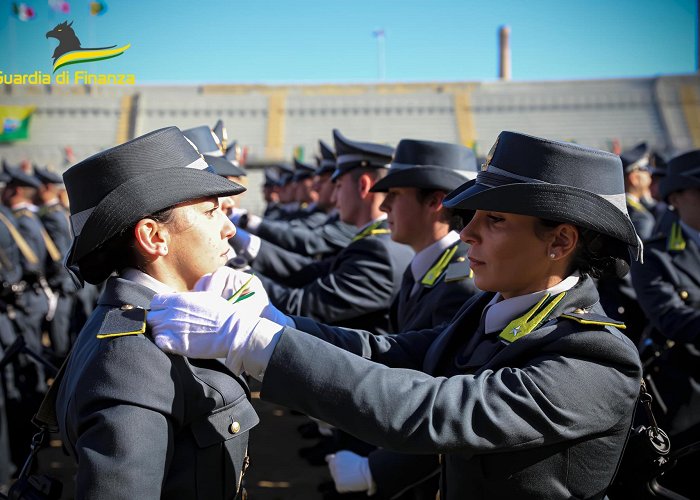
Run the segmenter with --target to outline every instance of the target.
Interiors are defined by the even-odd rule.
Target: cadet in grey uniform
[[[387,213],[392,239],[410,246],[416,253],[405,273],[399,294],[392,304],[390,319],[392,332],[396,333],[437,327],[451,320],[464,303],[480,292],[474,283],[467,256],[469,245],[461,241],[455,228],[461,229],[461,219],[441,204],[447,194],[468,180],[476,177],[477,167],[474,152],[463,146],[439,142],[404,139],[398,145],[387,175],[373,186],[372,191],[388,193],[380,208]],[[338,492],[367,491],[367,481],[356,481],[355,470],[368,462],[371,476],[376,484],[378,498],[391,498],[413,486],[402,498],[434,498],[440,469],[437,455],[407,455],[381,449],[372,452],[366,459],[348,450],[342,450],[327,458]]]
[[[443,201],[446,207],[475,211],[460,237],[470,245],[469,258],[478,288],[486,291],[467,302],[447,327],[385,336],[321,325],[306,318],[289,318],[275,331],[269,311],[232,305],[214,293],[161,294],[154,297],[148,317],[158,345],[166,351],[205,357],[228,356],[227,365],[262,380],[261,398],[310,414],[377,445],[403,452],[441,454],[441,500],[602,498],[612,479],[626,442],[640,386],[641,366],[635,346],[614,325],[622,325],[604,316],[591,275],[628,270],[629,246],[637,256],[638,238],[626,212],[619,156],[577,145],[503,131],[481,172]],[[213,320],[209,327],[183,334],[191,321],[181,311],[192,303],[201,306]]]
[[[349,245],[334,257],[307,266],[295,272],[296,280],[289,285],[282,285],[261,274],[259,276],[273,304],[286,313],[304,315],[332,324],[368,329],[380,334],[387,333],[389,326],[389,309],[400,288],[401,278],[413,255],[410,247],[392,241],[386,218],[379,209],[384,194],[370,192],[372,185],[383,176],[391,160],[392,148],[388,146],[351,141],[334,129],[335,146],[338,154],[337,167],[333,176],[338,185],[337,194],[341,220],[360,228]]]
[[[690,444],[700,442],[700,325],[700,150],[694,150],[673,158],[669,163],[667,174],[661,185],[662,196],[674,207],[679,219],[670,225],[670,230],[647,242],[643,264],[633,264],[632,280],[641,305],[655,330],[649,339],[657,344],[650,351],[658,350],[661,354],[648,367],[649,382],[661,411],[656,412],[670,438],[674,451]],[[659,479],[661,484],[680,494],[692,497],[698,492],[696,477],[698,461],[697,453],[680,461],[678,466]]]
[[[73,311],[77,289],[69,274],[62,264],[63,260],[71,245],[72,237],[70,230],[68,210],[59,202],[57,186],[64,184],[61,176],[49,170],[35,167],[34,175],[41,183],[38,193],[37,199],[39,206],[39,217],[48,235],[60,253],[61,259],[57,261],[51,261],[51,270],[48,274],[48,283],[56,297],[56,309],[52,319],[47,326],[51,343],[52,354],[61,360],[66,356],[72,343],[70,336],[71,318]]]
[[[56,408],[62,441],[77,464],[76,498],[179,498],[224,499],[239,498],[247,460],[248,431],[258,422],[246,384],[217,361],[204,361],[163,354],[153,343],[144,317],[155,292],[191,289],[199,277],[223,265],[234,228],[220,208],[218,197],[238,194],[245,188],[213,173],[200,154],[175,127],[160,129],[95,155],[71,167],[63,176],[70,199],[72,228],[75,238],[66,262],[77,277],[96,284],[107,279],[99,304],[82,330],[68,360],[58,391]]]

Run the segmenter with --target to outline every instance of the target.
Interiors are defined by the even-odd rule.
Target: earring
[[[166,253],[168,252],[168,248],[165,244],[162,248],[162,250],[165,254]]]
[[[556,257],[555,253],[550,253],[549,255],[550,259],[554,259]]]

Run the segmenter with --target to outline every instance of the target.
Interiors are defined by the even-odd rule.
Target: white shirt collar
[[[430,268],[431,265],[439,258],[443,251],[459,240],[459,234],[455,231],[450,231],[444,237],[425,248],[416,254],[411,262],[411,272],[416,283],[420,281]]]
[[[355,234],[359,234],[373,224],[386,219],[388,214],[384,213],[377,218],[372,220],[361,227],[359,229]]]
[[[533,306],[547,293],[554,295],[573,288],[578,282],[580,278],[579,273],[574,273],[556,285],[546,290],[532,293],[503,300],[501,294],[498,292],[484,309],[485,316],[485,333],[490,333],[503,330],[510,322]]]
[[[683,231],[693,240],[698,247],[700,247],[700,231],[694,229],[687,224],[682,221],[679,221]]]
[[[120,275],[123,279],[129,280],[146,287],[157,293],[173,293],[175,290],[147,274],[135,268],[125,268]]]

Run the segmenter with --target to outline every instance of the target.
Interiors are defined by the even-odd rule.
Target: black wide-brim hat
[[[375,183],[370,191],[375,192],[387,192],[390,188],[405,187],[440,190],[449,192],[459,187],[467,180],[475,178],[477,174],[477,167],[475,155],[471,149],[461,145],[439,142],[408,139],[402,139],[398,145],[387,175]]]
[[[74,237],[73,244],[66,258],[66,266],[70,269],[75,266],[79,272],[80,260],[104,246],[108,241],[143,218],[154,213],[181,203],[202,198],[234,195],[245,191],[244,187],[214,173],[200,154],[176,127],[169,127],[151,132],[123,144],[98,153],[68,169],[63,176],[70,203],[72,229]]]
[[[633,254],[638,258],[641,250],[641,243],[627,212],[621,161],[617,155],[574,144],[539,138],[513,132],[504,131],[500,134],[485,163],[475,179],[468,182],[449,194],[443,202],[446,207],[467,210],[487,210],[525,215],[571,224],[594,231],[627,244],[634,250]]]
[[[661,182],[660,189],[662,196],[666,201],[671,193],[681,191],[686,189],[700,187],[700,149],[696,149],[685,153],[675,157],[668,162],[666,175]]]
[[[247,172],[224,157],[218,156],[203,155],[203,158],[216,174],[222,176],[242,177],[247,176]]]

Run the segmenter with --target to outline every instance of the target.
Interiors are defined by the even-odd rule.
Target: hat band
[[[336,164],[337,163],[333,160],[327,159],[323,159],[322,161],[321,159],[320,167],[322,168],[326,168],[331,167],[335,168]]]
[[[337,157],[337,166],[339,167],[344,164],[359,162],[368,162],[368,164],[377,165],[380,163],[373,160],[366,155],[356,154],[347,154],[345,155],[341,155]],[[385,164],[384,167],[388,168],[390,164]]]
[[[469,180],[474,179],[476,172],[467,170],[461,170],[452,168],[447,166],[437,165],[409,164],[402,163],[392,162],[389,169],[389,174],[393,171],[401,171],[410,169],[421,168],[438,168],[446,170],[459,175]]]
[[[486,170],[478,173],[476,179],[476,183],[484,185],[488,187],[496,187],[508,184],[519,183],[525,183],[548,184],[547,182],[537,179],[519,175],[499,168],[490,163]],[[608,195],[596,193],[592,193],[611,203],[624,214],[628,216],[625,193]]]
[[[70,215],[71,227],[74,238],[78,237],[90,216],[96,207],[91,207],[80,212]],[[213,170],[201,156],[198,159],[181,168],[191,168],[199,170],[206,170],[213,173]]]

